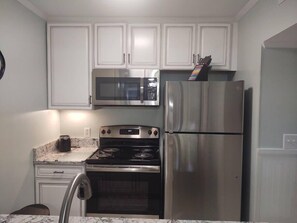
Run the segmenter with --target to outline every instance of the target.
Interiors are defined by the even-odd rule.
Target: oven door
[[[155,218],[163,218],[163,200],[160,167],[158,166],[115,166],[111,165],[109,166],[87,165],[87,175],[90,180],[93,195],[87,202],[87,216],[124,217]]]
[[[159,106],[159,71],[157,70],[136,69],[126,70],[111,70],[93,70],[93,94],[92,101],[94,105],[124,105]]]

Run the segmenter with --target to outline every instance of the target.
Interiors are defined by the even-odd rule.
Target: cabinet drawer
[[[84,172],[84,168],[81,166],[45,166],[41,165],[35,167],[35,176],[38,177],[42,177],[61,178],[72,178],[79,173],[80,173]]]

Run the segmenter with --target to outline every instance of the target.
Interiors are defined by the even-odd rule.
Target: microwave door
[[[95,96],[96,104],[103,105],[130,105],[133,101],[137,101],[141,100],[141,87],[140,89],[141,83],[141,78],[114,77],[97,77],[95,80]]]
[[[154,70],[150,72],[144,73],[145,70],[137,69],[133,69],[129,70],[117,70],[113,71],[107,70],[93,70],[93,105],[116,105],[139,106],[159,106],[159,72]]]

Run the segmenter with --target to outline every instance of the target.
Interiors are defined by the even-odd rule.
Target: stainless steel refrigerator
[[[241,200],[242,160],[243,128],[243,108],[244,86],[243,81],[213,82],[181,81],[181,82],[170,81],[166,82],[165,93],[165,145],[164,149],[165,189],[165,218],[172,219],[207,220],[240,220]]]

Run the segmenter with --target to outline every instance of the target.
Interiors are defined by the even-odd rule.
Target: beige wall
[[[34,202],[34,176],[32,158],[32,148],[57,138],[60,130],[59,115],[57,111],[47,111],[46,56],[46,23],[37,16],[32,13],[15,0],[0,0],[0,48],[6,59],[7,68],[4,76],[0,81],[0,187],[0,214],[9,213],[17,209]]]
[[[254,219],[255,205],[255,199],[256,183],[257,157],[259,128],[259,106],[260,98],[261,64],[261,48],[264,41],[287,28],[297,22],[297,0],[286,0],[283,4],[279,5],[277,0],[259,0],[257,4],[239,21],[238,28],[239,35],[238,42],[239,45],[238,50],[238,70],[236,75],[236,79],[241,79],[245,80],[246,88],[251,88],[253,91],[252,114],[252,146],[251,157],[252,157],[251,164],[251,204],[250,215],[251,219]]]

